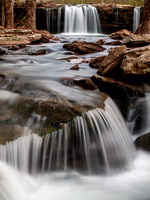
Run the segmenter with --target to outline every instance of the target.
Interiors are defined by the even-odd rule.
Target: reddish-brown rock
[[[79,70],[79,67],[77,63],[76,65],[69,69],[72,70]]]
[[[93,53],[96,52],[105,50],[105,48],[104,48],[100,45],[97,43],[92,42],[80,41],[74,41],[74,42],[67,44],[66,43],[63,47],[67,49],[76,53],[83,54]]]
[[[97,89],[97,86],[93,83],[91,79],[83,79],[79,80],[74,80],[74,83],[84,89],[89,90],[93,90]]]
[[[126,52],[126,46],[124,45],[120,46],[122,47],[117,47],[112,49],[109,53],[108,56],[106,56],[102,62],[99,67],[99,69],[97,73],[101,75],[109,74],[119,63],[121,63],[123,57]]]
[[[101,57],[97,57],[91,60],[89,64],[89,66],[92,68],[96,68],[97,70],[106,56],[99,56]]]
[[[113,39],[122,39],[130,35],[131,35],[131,31],[129,31],[125,29],[118,31],[114,33],[110,34],[110,37]]]

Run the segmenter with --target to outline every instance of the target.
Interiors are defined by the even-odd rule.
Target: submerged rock
[[[28,52],[28,55],[45,55],[46,53],[46,49],[41,49],[37,50],[33,50],[30,52]]]
[[[114,33],[110,34],[110,38],[115,39],[122,39],[130,35],[131,35],[131,31],[129,31],[125,29],[118,31]]]
[[[80,41],[73,41],[72,43],[66,44],[62,47],[65,48],[76,53],[83,54],[93,53],[98,51],[102,51],[106,49],[104,48],[100,45],[97,43],[92,42]]]

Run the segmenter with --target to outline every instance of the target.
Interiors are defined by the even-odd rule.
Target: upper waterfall
[[[90,5],[81,5],[73,6],[65,5],[65,14],[64,31],[66,33],[100,33],[101,31],[101,27],[99,17],[96,8]]]

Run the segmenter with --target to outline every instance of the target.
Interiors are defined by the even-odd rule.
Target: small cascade
[[[99,17],[96,8],[90,5],[81,5],[73,6],[65,5],[65,14],[64,31],[66,33],[100,33],[101,31],[101,27]]]
[[[105,102],[105,106],[104,110],[99,108],[87,112],[77,117],[71,122],[66,123],[63,128],[50,134],[40,137],[34,134],[21,137],[12,142],[7,142],[6,145],[0,145],[0,160],[1,160],[18,169],[25,172],[30,172],[32,175],[40,172],[61,171],[67,172],[71,169],[89,173],[104,171],[109,173],[113,169],[117,169],[121,167],[129,166],[132,162],[135,154],[134,146],[123,119],[118,109],[111,99],[107,98]]]
[[[140,23],[140,7],[135,7],[134,10],[133,23],[133,33],[136,31]]]

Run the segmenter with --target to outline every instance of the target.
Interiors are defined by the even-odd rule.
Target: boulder
[[[55,40],[59,40],[57,39],[59,38],[55,37],[47,31],[45,30],[39,30],[35,32],[42,35],[42,39],[41,37],[40,42],[45,43],[49,43],[50,39]]]
[[[134,142],[137,148],[145,150],[149,152],[150,152],[150,133],[147,133],[143,135],[138,137],[135,141],[136,142]]]
[[[120,46],[122,47],[117,47],[112,49],[109,53],[108,56],[107,55],[99,66],[99,69],[97,73],[101,75],[105,75],[110,73],[114,68],[118,66],[119,63],[121,63],[123,57],[126,52],[126,46],[124,45]]]
[[[91,79],[82,79],[78,80],[74,80],[74,83],[84,89],[89,90],[93,90],[97,89],[97,87],[93,82]]]
[[[79,70],[79,67],[77,63],[76,65],[69,69],[72,70]]]
[[[122,39],[132,34],[131,31],[129,31],[125,29],[118,31],[114,33],[110,34],[110,38],[115,39]]]
[[[144,46],[150,44],[150,34],[141,34],[143,35],[138,34],[135,34],[131,35],[123,39],[122,43],[126,45],[127,46]]]
[[[93,68],[94,68],[98,69],[102,62],[106,56],[101,56],[97,57],[93,59],[92,58],[89,64],[90,67]]]
[[[122,72],[126,75],[145,75],[150,73],[150,44],[149,46],[138,48],[137,48],[130,50],[126,53],[125,57],[122,62],[121,67]]]
[[[97,43],[92,42],[80,41],[73,41],[72,43],[66,44],[62,47],[65,48],[76,53],[83,54],[94,53],[100,51],[100,52],[106,49],[104,48],[100,45]]]

